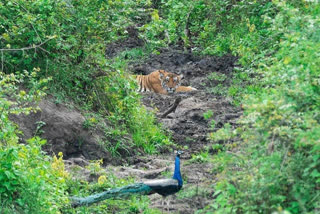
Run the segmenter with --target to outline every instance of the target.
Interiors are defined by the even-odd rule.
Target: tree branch
[[[2,50],[1,52],[1,69],[2,73],[4,69],[4,55]]]
[[[186,23],[184,31],[184,33],[186,40],[184,41],[185,45],[184,49],[190,53],[191,53],[191,45],[192,43],[190,30],[189,28],[190,16],[194,9],[194,7],[192,6],[186,17]]]
[[[40,46],[42,46],[46,43],[56,37],[50,37],[50,38],[39,44],[27,47],[21,48],[14,48],[0,49],[1,53],[1,70],[3,73],[4,69],[4,51],[22,51],[24,55],[24,51],[28,50],[32,50],[33,48],[35,51],[35,55],[36,53],[37,48],[38,48],[43,51],[49,54],[51,53]]]
[[[4,52],[5,51],[24,51],[33,49],[37,49],[38,48],[48,53],[50,53],[50,52],[46,50],[41,47],[42,46],[49,41],[53,39],[53,38],[54,37],[50,38],[39,44],[27,47],[21,48],[12,48],[4,49],[0,49],[0,51]]]
[[[160,116],[160,118],[164,118],[169,114],[172,112],[174,112],[181,101],[182,100],[181,97],[178,97],[175,101],[171,108],[168,109],[165,113]]]

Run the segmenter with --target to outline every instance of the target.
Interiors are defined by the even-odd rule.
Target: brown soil
[[[213,72],[217,72],[225,74],[230,77],[233,69],[236,58],[232,56],[214,57],[197,57],[190,54],[186,54],[176,51],[168,50],[164,50],[161,54],[152,56],[142,64],[134,65],[131,66],[136,73],[142,73],[147,74],[157,69],[162,69],[179,74],[183,74],[185,77],[181,85],[189,85],[199,90],[187,93],[176,93],[172,95],[163,95],[151,93],[145,93],[142,100],[144,105],[148,108],[155,108],[159,110],[157,114],[159,122],[167,129],[170,130],[173,139],[176,144],[183,146],[188,146],[188,152],[193,154],[200,151],[208,142],[207,136],[209,132],[213,132],[209,124],[213,118],[216,122],[215,129],[221,128],[225,123],[229,123],[233,126],[236,126],[236,120],[241,114],[241,110],[231,105],[228,99],[224,97],[215,95],[207,91],[208,85],[213,83],[208,80],[208,75]],[[174,102],[178,97],[182,100],[174,112],[170,113],[166,118],[159,118]],[[209,110],[213,112],[213,117],[207,120],[202,115]],[[226,80],[224,84],[228,85],[230,81]]]
[[[207,148],[212,152],[209,147],[208,133],[213,131],[210,125],[212,119],[216,120],[215,130],[222,128],[224,124],[229,123],[234,129],[237,125],[237,120],[242,114],[241,109],[231,105],[230,101],[226,97],[214,95],[208,91],[208,87],[215,85],[215,82],[208,80],[208,76],[213,72],[217,72],[225,74],[228,78],[222,83],[226,86],[229,86],[231,77],[236,60],[235,57],[228,55],[220,57],[199,57],[176,50],[165,49],[158,55],[153,55],[147,60],[142,63],[130,65],[131,70],[135,73],[144,74],[148,74],[157,69],[162,69],[179,74],[186,76],[181,85],[189,85],[199,90],[187,93],[176,93],[172,95],[162,95],[149,92],[142,94],[142,101],[145,106],[150,109],[158,109],[157,116],[159,122],[171,133],[173,141],[186,152],[182,157],[182,162],[187,163],[182,165],[182,171],[184,180],[186,181],[183,189],[176,198],[170,200],[170,213],[193,213],[197,210],[203,208],[212,201],[213,190],[212,185],[216,180],[214,175],[211,171],[212,167],[210,163],[198,163],[190,162],[192,156]],[[136,163],[126,169],[121,171],[118,175],[133,176],[143,180],[149,177],[155,169],[163,169],[163,167],[170,166],[169,171],[173,173],[173,156],[169,153],[144,159],[137,159]],[[152,206],[166,211],[167,207],[162,205],[162,198],[158,195],[151,196]],[[160,118],[162,114],[168,110],[178,97],[182,99],[176,110],[164,118]],[[203,114],[209,110],[213,112],[213,117],[206,121]],[[164,177],[156,171],[152,178],[159,178]],[[184,196],[190,194],[192,196]]]
[[[111,161],[111,155],[97,142],[105,136],[100,130],[90,131],[84,128],[83,125],[85,121],[85,117],[81,113],[81,112],[73,107],[69,107],[63,104],[54,103],[51,99],[45,99],[40,102],[38,106],[41,109],[35,113],[32,113],[28,115],[11,115],[10,119],[18,125],[23,134],[20,139],[23,144],[28,139],[35,136],[39,136],[42,138],[47,140],[47,144],[43,145],[43,150],[49,154],[56,155],[60,152],[63,152],[64,159],[81,157],[87,160],[95,160],[102,159],[106,162]]]

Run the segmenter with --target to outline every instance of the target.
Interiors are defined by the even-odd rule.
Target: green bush
[[[215,189],[221,193],[212,205],[204,210],[211,210],[217,213],[269,213],[284,210],[294,213],[315,213],[320,209],[319,199],[320,193],[319,189],[320,177],[319,169],[320,163],[320,131],[320,119],[319,115],[320,101],[319,56],[320,40],[317,31],[320,23],[317,17],[320,8],[319,4],[306,3],[302,5],[274,1],[275,5],[280,12],[271,20],[273,24],[265,30],[282,36],[278,43],[271,43],[265,51],[274,52],[271,56],[259,58],[255,67],[249,67],[256,73],[261,75],[258,93],[247,94],[243,102],[245,114],[242,120],[243,126],[239,133],[242,139],[240,150],[231,162],[219,172],[220,179]],[[235,166],[241,170],[232,170]],[[248,53],[254,57],[253,53]]]
[[[18,132],[16,125],[9,120],[9,114],[27,114],[36,110],[29,105],[44,95],[43,89],[46,84],[47,80],[36,81],[33,76],[35,76],[33,71],[30,75],[25,70],[24,74],[12,75],[6,75],[0,72],[0,116],[1,120],[0,125],[0,213],[59,213],[61,208],[65,207],[69,203],[66,191],[67,187],[65,181],[68,176],[64,170],[64,165],[61,158],[50,158],[41,151],[41,146],[46,142],[38,138],[33,138],[29,140],[27,144],[18,144]],[[18,90],[21,83],[32,86],[28,91]]]
[[[1,158],[0,163],[0,182],[1,180],[0,190],[1,212],[6,213],[59,213],[61,208],[68,206],[69,200],[66,193],[67,186],[65,182],[68,174],[64,171],[64,165],[61,159],[54,158],[53,159],[43,154],[41,150],[41,145],[46,142],[37,138],[29,140],[28,145],[19,144],[0,150],[0,154]]]
[[[146,151],[155,151],[155,145],[161,145],[163,141],[169,140],[154,123],[154,119],[140,107],[139,98],[134,91],[134,85],[126,73],[125,68],[126,62],[109,61],[104,58],[107,44],[128,36],[127,27],[137,24],[149,14],[150,1],[134,1],[130,0],[122,1],[80,0],[17,1],[5,0],[0,3],[0,44],[2,57],[2,70],[6,73],[17,73],[17,71],[39,68],[36,74],[37,78],[50,77],[49,92],[55,95],[60,101],[69,99],[86,110],[93,110],[110,119],[113,123],[113,127],[121,129],[130,135],[134,135],[134,144]],[[143,123],[149,124],[142,129],[136,128]],[[155,140],[153,134],[159,138]],[[134,117],[130,117],[133,113]]]
[[[242,56],[240,61],[248,61],[247,57],[252,57],[251,52],[257,53],[262,48],[268,46],[269,42],[273,41],[278,37],[269,37],[272,32],[263,30],[272,23],[267,21],[269,16],[274,16],[277,8],[269,1],[264,0],[236,1],[231,0],[215,1],[186,1],[170,0],[161,4],[161,12],[157,13],[153,17],[152,22],[148,23],[141,28],[143,37],[152,44],[167,45],[178,44],[182,41],[185,46],[192,47],[195,51],[207,54],[224,54],[230,52]],[[189,29],[189,33],[185,32]]]
[[[98,104],[104,107],[100,109],[110,109],[107,113],[106,117],[107,117],[114,127],[112,131],[113,134],[108,136],[113,137],[118,141],[123,142],[125,137],[129,134],[132,138],[134,144],[128,145],[122,144],[118,145],[119,149],[123,149],[128,152],[134,150],[149,153],[155,153],[160,146],[168,145],[172,143],[160,126],[156,124],[156,120],[152,112],[148,112],[141,104],[139,95],[136,91],[136,84],[128,74],[122,68],[118,68],[114,74],[109,77],[110,84],[107,84],[103,79],[96,82],[96,87],[93,95],[100,103]]]
[[[0,21],[2,24],[0,28],[0,46],[5,47],[2,52],[2,68],[5,73],[13,73],[20,70],[32,70],[35,66],[40,68],[40,76],[51,76],[53,80],[50,88],[52,92],[59,92],[63,95],[72,96],[74,100],[82,104],[90,100],[95,79],[115,69],[108,66],[104,56],[105,52],[106,44],[126,36],[126,30],[141,13],[138,12],[140,7],[149,5],[144,1],[139,1],[139,4],[134,1],[102,1],[98,0],[92,1],[85,0],[75,1],[54,0],[44,1],[17,1],[5,0],[0,3]],[[113,84],[107,77],[104,84]],[[11,52],[10,48],[19,49]],[[31,49],[22,49],[27,47]]]

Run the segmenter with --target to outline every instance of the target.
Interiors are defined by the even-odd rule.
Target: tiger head
[[[163,70],[159,70],[159,78],[161,82],[161,86],[170,94],[174,93],[176,90],[181,84],[181,80],[183,79],[183,74],[179,75],[172,73],[167,72]]]

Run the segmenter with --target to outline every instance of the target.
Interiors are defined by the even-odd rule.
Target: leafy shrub
[[[15,125],[9,119],[9,114],[27,114],[36,110],[29,104],[44,94],[42,91],[44,86],[40,85],[47,80],[38,81],[34,80],[34,73],[29,74],[26,70],[23,74],[13,75],[6,75],[0,72],[0,115],[1,119],[0,128],[0,200],[1,206],[0,211],[3,213],[59,213],[61,208],[68,204],[68,200],[65,181],[68,176],[64,170],[64,165],[62,161],[62,156],[51,158],[46,155],[41,151],[41,146],[46,142],[38,138],[30,139],[27,144],[18,144],[18,131]],[[32,86],[29,91],[19,90],[19,84],[24,83]]]
[[[276,7],[269,1],[264,0],[256,1],[234,1],[230,0],[216,1],[186,1],[170,0],[161,4],[161,16],[158,15],[152,22],[147,24],[140,29],[143,31],[143,37],[154,43],[170,45],[183,42],[186,47],[190,47],[199,52],[207,54],[223,54],[232,51],[234,54],[241,55],[241,60],[246,61],[248,57],[252,57],[251,52],[257,53],[262,48],[268,46],[267,39],[271,42],[278,37],[274,38],[270,37],[271,32],[263,30],[272,23],[265,21],[269,16],[274,16]]]
[[[320,39],[314,37],[316,30],[320,24],[316,14],[319,10],[319,4],[306,3],[302,6],[299,4],[274,1],[274,5],[278,8],[279,12],[274,18],[270,20],[273,24],[266,30],[282,36],[279,42],[270,44],[266,51],[273,52],[272,56],[259,58],[256,63],[257,67],[246,66],[262,76],[258,93],[246,94],[244,101],[245,115],[242,120],[244,126],[240,132],[242,139],[240,151],[234,155],[234,160],[228,163],[219,173],[220,179],[215,188],[220,194],[212,205],[204,210],[212,210],[218,213],[269,213],[284,210],[294,213],[315,213],[319,208],[319,187],[320,177],[319,168],[320,164],[319,129],[320,120],[319,115],[320,100],[319,75],[318,69],[320,64],[319,55]],[[212,135],[218,135],[220,130]]]
[[[111,119],[114,127],[126,130],[130,135],[134,135],[134,144],[146,151],[155,151],[155,145],[168,140],[159,128],[154,124],[154,120],[139,106],[139,98],[133,90],[135,85],[127,78],[124,62],[113,62],[105,59],[106,45],[128,36],[127,28],[139,22],[148,15],[151,2],[147,0],[139,1],[125,0],[127,1],[75,0],[67,1],[63,0],[33,1],[17,1],[5,0],[0,3],[0,20],[2,24],[0,28],[0,44],[2,57],[2,70],[7,73],[16,73],[20,70],[31,70],[35,67],[39,68],[36,77],[38,78],[49,77],[53,80],[49,83],[49,91],[61,99],[67,99],[71,97],[75,103],[87,110],[95,110],[103,116]],[[136,128],[142,123],[146,123],[151,126],[146,126],[142,129]],[[85,126],[91,126],[88,122]],[[119,68],[117,63],[122,64]],[[130,118],[132,114],[136,116]]]

